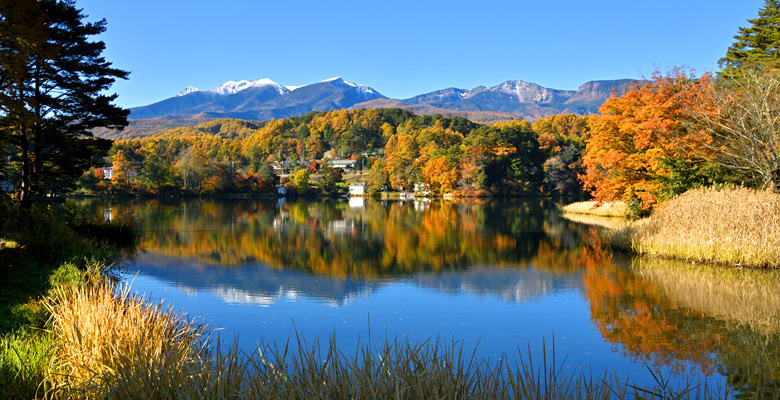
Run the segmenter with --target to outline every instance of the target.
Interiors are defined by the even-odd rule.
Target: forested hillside
[[[138,193],[182,193],[271,192],[281,176],[289,190],[303,194],[317,190],[331,192],[338,190],[334,184],[343,181],[342,171],[328,167],[329,160],[348,159],[357,161],[357,179],[366,183],[368,191],[395,190],[410,190],[417,185],[434,194],[485,195],[510,195],[546,193],[575,194],[581,191],[575,177],[587,134],[587,117],[563,115],[537,120],[533,126],[526,121],[505,121],[490,125],[480,125],[464,118],[435,115],[418,116],[400,109],[360,109],[310,113],[303,116],[259,122],[233,119],[221,119],[189,127],[174,128],[156,136],[115,141],[107,165],[112,167],[111,179],[105,179],[105,168],[94,169],[83,177],[79,186],[88,192],[119,191]],[[309,174],[319,176],[317,188],[309,183]]]

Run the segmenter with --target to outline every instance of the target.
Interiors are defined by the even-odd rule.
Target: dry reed
[[[715,262],[741,266],[760,267],[780,267],[780,195],[769,192],[740,188],[719,190],[711,189],[697,189],[691,190],[665,203],[646,220],[636,223],[629,229],[632,249],[640,254],[669,257],[695,261]]]
[[[604,217],[627,217],[628,213],[628,207],[626,203],[621,201],[611,202],[582,201],[574,203],[561,207],[562,212],[565,214],[581,214]]]
[[[202,326],[193,323],[184,316],[158,305],[149,304],[141,297],[129,294],[129,288],[116,293],[111,283],[101,283],[73,290],[63,290],[56,293],[45,302],[51,314],[51,323],[55,341],[49,380],[53,394],[68,393],[68,397],[103,398],[121,374],[134,376],[140,373],[145,374],[144,367],[151,366],[159,370],[176,370],[191,363],[195,363],[206,354],[207,332]]]

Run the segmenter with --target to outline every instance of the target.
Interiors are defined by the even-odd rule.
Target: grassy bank
[[[563,208],[565,217],[575,221],[606,227],[605,234],[616,248],[628,250],[642,255],[748,267],[780,267],[780,194],[742,188],[695,189],[664,203],[654,211],[650,217],[635,221],[620,223],[606,223],[602,220],[595,221],[568,213],[567,209],[588,209],[588,204],[577,203]]]
[[[700,262],[713,262],[746,267],[780,267],[780,194],[741,188],[737,189],[698,189],[689,191],[680,196],[665,203],[648,218],[632,224],[625,233],[633,251],[643,255],[669,257]]]
[[[120,258],[121,244],[132,245],[135,236],[132,219],[125,218],[109,223],[97,221],[76,208],[40,204],[29,210],[20,209],[0,196],[0,394],[0,398],[39,398],[45,392],[48,382],[46,375],[50,351],[55,340],[47,329],[47,321],[50,316],[43,301],[55,290],[83,285],[88,281],[87,276],[104,276],[98,270]]]
[[[600,217],[614,217],[623,218],[627,217],[629,209],[625,202],[609,202],[601,203],[594,201],[583,201],[574,203],[561,207],[561,211],[565,214],[572,215],[584,215]]]

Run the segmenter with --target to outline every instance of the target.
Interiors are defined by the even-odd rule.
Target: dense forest
[[[368,192],[417,190],[432,194],[477,195],[577,195],[581,190],[577,179],[588,134],[588,117],[560,115],[538,120],[532,125],[526,121],[505,121],[490,125],[480,125],[464,118],[435,115],[418,116],[400,109],[360,109],[310,113],[299,117],[257,122],[234,119],[220,119],[194,126],[172,129],[157,136],[115,141],[106,162],[106,167],[95,167],[83,175],[75,184],[79,191],[88,194],[107,193],[164,194],[273,193],[281,183],[289,193],[304,194],[346,192],[345,170],[330,166],[330,160],[355,160],[357,167],[348,171],[350,181],[364,182]]]

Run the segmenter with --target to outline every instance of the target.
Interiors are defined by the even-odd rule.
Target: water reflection
[[[578,245],[577,237],[569,238],[568,243],[548,243],[547,225],[543,219],[547,212],[541,202],[523,202],[509,207],[490,203],[484,205],[435,203],[420,211],[411,204],[368,201],[358,208],[345,201],[289,202],[282,205],[269,201],[220,203],[213,201],[191,201],[173,205],[151,202],[136,205],[136,212],[144,221],[146,234],[141,245],[146,251],[208,262],[213,265],[236,266],[260,262],[275,268],[333,276],[372,279],[399,276],[421,271],[459,270],[475,264],[518,266],[535,257],[540,245],[557,248],[563,246],[574,247]]]
[[[544,201],[533,201],[387,202],[360,199],[311,201],[151,201],[97,206],[96,213],[118,213],[132,207],[144,223],[145,235],[133,266],[155,281],[169,283],[191,297],[204,292],[227,304],[286,308],[298,318],[328,323],[344,314],[375,315],[389,320],[403,311],[404,326],[397,321],[388,324],[404,334],[420,329],[421,335],[451,334],[462,336],[473,335],[494,343],[498,353],[555,331],[568,339],[577,354],[595,354],[577,361],[621,370],[625,358],[641,373],[647,365],[682,376],[722,376],[734,387],[747,394],[761,384],[775,390],[780,369],[778,330],[780,323],[780,295],[777,274],[746,271],[712,272],[720,269],[633,258],[610,251],[593,228],[559,218],[556,208]],[[306,301],[339,309],[336,315],[315,307],[304,308]],[[454,327],[473,324],[471,332]],[[599,352],[600,344],[607,344],[607,352]]]

